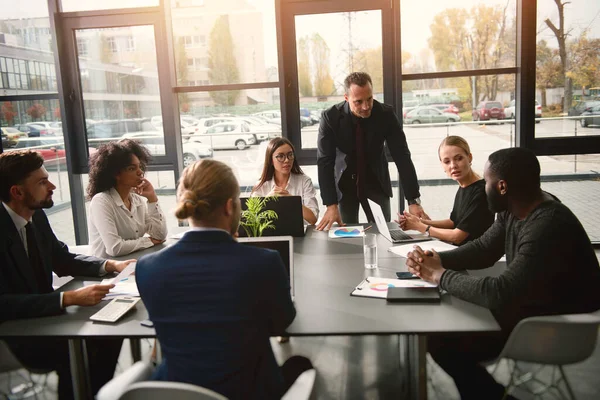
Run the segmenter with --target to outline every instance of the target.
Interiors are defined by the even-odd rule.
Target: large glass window
[[[401,10],[402,73],[422,73],[514,67],[516,63],[516,0],[473,0],[451,3],[441,0],[432,0],[427,2],[426,6],[421,2],[410,0],[400,0]]]
[[[225,162],[233,168],[242,187],[252,187],[260,177],[264,159],[264,150],[269,139],[282,136],[278,89],[255,89],[251,90],[202,92],[179,94],[183,143],[183,155],[184,165],[188,165],[198,159],[210,157]],[[238,106],[232,99],[240,100]]]
[[[536,76],[536,117],[541,117],[543,122],[536,126],[536,137],[583,136],[600,134],[600,64],[600,3],[593,0],[577,0],[572,2],[547,0],[538,0],[538,8]]]
[[[299,90],[301,141],[303,149],[316,148],[317,142],[318,126],[322,111],[337,103],[344,101],[344,78],[353,71],[369,72],[373,81],[374,98],[383,102],[383,66],[382,61],[381,10],[370,11],[301,15],[295,17],[298,78]]]
[[[188,86],[191,82],[204,81],[214,85],[278,81],[278,68],[274,1],[260,1],[226,0],[219,2],[201,2],[189,0],[172,0],[172,21],[178,86]],[[195,63],[190,63],[190,59],[196,59]]]
[[[100,10],[111,9],[158,6],[160,4],[159,0],[105,0],[101,1],[89,0],[61,0],[63,12],[80,11]]]
[[[136,139],[149,146],[154,155],[165,155],[159,90],[154,31],[153,26],[135,26],[105,29],[84,29],[75,31],[79,43],[88,43],[87,57],[79,56],[79,67],[82,85],[88,143],[90,147],[95,148],[108,141],[124,138]],[[136,51],[122,51],[114,52],[114,48],[129,49],[134,44]]]

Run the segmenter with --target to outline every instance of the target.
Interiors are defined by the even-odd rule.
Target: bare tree
[[[563,107],[563,111],[567,111],[571,106],[573,94],[572,91],[572,80],[567,76],[568,68],[567,43],[567,39],[571,31],[572,30],[565,30],[565,20],[564,16],[565,10],[565,5],[570,4],[569,1],[554,0],[558,9],[559,18],[558,27],[548,18],[545,21],[546,25],[551,29],[555,36],[556,36],[559,48],[559,55],[561,62],[561,75],[565,76]]]

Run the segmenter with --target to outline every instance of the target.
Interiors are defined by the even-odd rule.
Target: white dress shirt
[[[120,256],[153,246],[150,237],[159,240],[164,240],[167,236],[166,220],[158,203],[147,203],[145,198],[134,193],[130,193],[131,210],[127,209],[119,193],[112,187],[110,190],[96,194],[91,200],[88,216],[88,226],[91,255],[104,258]]]
[[[25,250],[28,256],[27,236],[25,227],[31,220],[27,220],[25,219],[10,208],[6,203],[2,202],[2,204],[6,210],[13,222],[20,237]],[[99,271],[99,275],[102,276],[106,274],[105,265],[106,267],[106,260],[101,266]],[[60,303],[62,309],[63,307],[63,297],[64,293],[62,291],[60,294]]]
[[[316,191],[311,180],[307,175],[291,173],[286,187],[284,188],[293,196],[301,196],[302,200],[302,204],[311,210],[317,219],[319,215],[319,208],[316,196]],[[274,178],[268,181],[267,181],[257,190],[251,193],[251,197],[266,197],[273,189],[276,186]],[[305,223],[308,224],[308,223],[305,219]]]

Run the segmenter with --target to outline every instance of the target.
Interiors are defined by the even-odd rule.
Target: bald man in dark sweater
[[[428,344],[430,353],[436,362],[453,377],[462,399],[501,399],[505,388],[495,381],[480,363],[498,356],[512,330],[521,319],[534,316],[592,312],[600,309],[600,266],[586,232],[574,214],[554,196],[540,189],[540,168],[536,156],[527,149],[514,148],[501,150],[490,155],[484,173],[488,203],[491,210],[498,213],[497,220],[482,237],[455,250],[441,253],[425,252],[419,248],[409,254],[407,262],[410,271],[427,281],[435,283],[454,296],[490,309],[502,329],[501,334],[483,337],[461,336],[431,338]],[[477,277],[458,272],[468,269],[483,269],[491,266],[505,253],[508,266],[499,277]]]

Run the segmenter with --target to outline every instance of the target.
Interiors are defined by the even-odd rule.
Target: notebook
[[[277,198],[268,200],[265,206],[264,210],[271,210],[276,211],[278,218],[272,222],[276,229],[264,229],[262,236],[284,236],[303,237],[305,233],[304,221],[302,213],[302,200],[300,196],[278,196]],[[247,210],[246,202],[248,197],[240,197],[242,211]],[[240,225],[238,231],[239,237],[248,237],[246,232]]]
[[[438,288],[434,285],[419,279],[409,280],[404,280],[373,277],[367,277],[355,287],[350,296],[368,297],[386,299],[388,295],[388,291],[392,288],[419,288],[423,287],[436,289]]]
[[[369,198],[368,201],[370,207],[378,229],[381,234],[392,243],[400,243],[431,240],[431,238],[422,234],[413,235],[407,233],[400,229],[396,229],[390,230],[387,225],[387,223],[382,210],[380,206]]]
[[[441,300],[439,289],[436,287],[394,287],[388,289],[386,298],[388,302],[422,303],[439,303]]]

